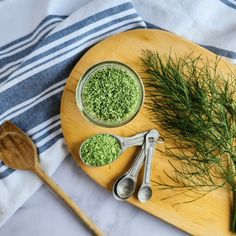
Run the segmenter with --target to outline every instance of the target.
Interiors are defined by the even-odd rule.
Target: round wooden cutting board
[[[76,163],[95,181],[106,189],[111,190],[114,182],[117,178],[127,171],[140,148],[135,147],[128,150],[116,161],[110,165],[103,167],[93,168],[85,166],[81,161],[79,155],[79,149],[82,142],[89,137],[98,133],[111,133],[126,136],[130,136],[154,128],[158,129],[161,135],[165,138],[165,131],[151,121],[150,115],[147,109],[143,107],[138,115],[128,124],[118,128],[104,128],[96,126],[87,121],[80,113],[76,104],[75,93],[77,83],[83,74],[93,65],[100,62],[109,60],[122,62],[133,68],[143,77],[140,58],[143,49],[157,50],[159,54],[166,55],[173,52],[178,58],[192,52],[195,55],[202,55],[202,57],[211,60],[215,60],[216,55],[201,47],[193,43],[182,38],[167,32],[156,30],[131,30],[111,37],[99,43],[90,49],[81,59],[76,65],[67,81],[65,89],[63,94],[61,106],[61,119],[64,136],[69,149]],[[194,235],[230,235],[229,231],[230,207],[229,195],[227,191],[222,189],[214,192],[197,201],[187,204],[173,205],[177,202],[183,202],[189,200],[186,196],[182,195],[162,201],[162,199],[174,194],[176,194],[171,190],[164,191],[153,185],[153,197],[148,203],[140,203],[135,196],[129,199],[129,202],[146,211]],[[152,175],[152,180],[155,181],[160,177],[166,179],[163,169],[171,174],[171,169],[167,159],[162,155],[160,151],[156,151],[153,162]],[[222,59],[219,64],[219,67],[224,74],[228,72],[227,66],[233,70],[235,70],[234,66]],[[159,144],[158,148],[162,150],[171,143],[167,138],[165,144]]]

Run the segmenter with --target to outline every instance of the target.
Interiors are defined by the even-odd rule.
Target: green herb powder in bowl
[[[121,147],[119,142],[116,138],[111,135],[107,134],[98,134],[86,140],[82,145],[80,149],[80,156],[83,162],[88,165],[97,167],[106,165],[112,162],[117,159],[117,158],[120,154],[121,150]]]
[[[78,84],[77,89],[76,96],[78,107],[85,117],[95,124],[105,127],[117,127],[126,124],[136,116],[142,105],[144,96],[144,91],[142,82],[137,73],[127,66],[118,62],[102,62],[94,66],[87,71]]]

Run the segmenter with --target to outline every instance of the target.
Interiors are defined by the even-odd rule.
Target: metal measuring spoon
[[[155,130],[151,130],[150,132],[146,133],[146,134],[143,138],[143,143],[142,148],[140,152],[137,156],[134,162],[128,172],[126,173],[117,180],[113,186],[113,196],[118,200],[125,200],[132,196],[136,188],[137,180],[139,172],[144,162],[146,154],[145,150],[150,147],[146,147],[146,136],[150,137],[153,135],[160,134]]]
[[[134,146],[142,146],[144,142],[145,136],[148,132],[144,132],[130,137],[124,137],[112,134],[107,134],[110,135],[117,139],[120,145],[121,150],[118,156],[111,162],[105,165],[110,164],[119,158],[120,155],[128,148]],[[79,154],[81,159],[84,164],[91,167],[96,167],[91,165],[90,165],[86,163],[83,159],[82,154],[82,148],[84,144],[90,137],[84,141],[80,147]],[[95,166],[98,167],[100,166]]]
[[[146,158],[145,160],[144,175],[143,182],[139,190],[138,194],[138,198],[140,202],[145,202],[149,200],[152,196],[151,179],[151,169],[153,156],[155,149],[156,144],[158,141],[158,139],[160,136],[159,132],[156,130],[152,130],[146,135],[145,146],[145,154]]]
[[[160,136],[159,132],[156,130],[152,130],[146,135],[145,139],[147,142],[144,143],[140,152],[137,156],[133,164],[127,173],[126,173],[118,179],[117,180],[113,186],[113,196],[118,200],[125,200],[132,196],[135,190],[137,182],[138,175],[146,157],[148,156],[148,161],[146,165],[148,167],[147,171],[144,171],[147,173],[145,178],[144,183],[141,187],[141,190],[139,194],[139,201],[144,202],[151,198],[152,194],[151,185],[147,185],[145,184],[151,181],[150,180],[151,172],[151,167],[150,163],[152,162],[152,158],[155,148],[155,144],[158,143],[162,143],[165,141]],[[149,143],[150,141],[154,141],[154,142],[151,146]],[[148,141],[149,138],[152,140]]]
[[[123,175],[118,179],[116,181],[114,185],[113,186],[113,196],[118,200],[125,200],[129,198],[134,192],[136,187],[138,174],[144,162],[145,156],[144,145],[143,145],[141,150],[135,159],[130,169]]]

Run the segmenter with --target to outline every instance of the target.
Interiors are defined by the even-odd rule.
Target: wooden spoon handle
[[[46,172],[44,172],[39,163],[35,163],[37,164],[31,169],[34,173],[40,177],[42,181],[46,184],[62,199],[64,203],[68,205],[72,210],[83,222],[95,235],[100,236],[104,236],[104,235],[100,229],[90,220],[87,216],[77,205],[57,184],[48,176]]]

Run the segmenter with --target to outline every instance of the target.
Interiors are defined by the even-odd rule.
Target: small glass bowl
[[[141,79],[139,76],[133,69],[126,65],[120,62],[112,61],[105,61],[94,65],[94,66],[88,69],[79,81],[77,85],[76,92],[76,102],[78,107],[80,111],[84,116],[85,118],[94,124],[99,126],[111,128],[114,127],[118,127],[126,124],[129,122],[137,115],[141,108],[144,101],[144,87]],[[86,108],[83,102],[83,90],[86,84],[86,83],[96,71],[102,69],[103,67],[106,68],[110,66],[113,67],[120,67],[120,68],[125,70],[132,75],[133,78],[136,79],[138,86],[139,84],[140,90],[140,100],[137,107],[135,109],[133,113],[123,119],[119,121],[106,121],[99,119],[96,117],[94,117],[86,111]]]

